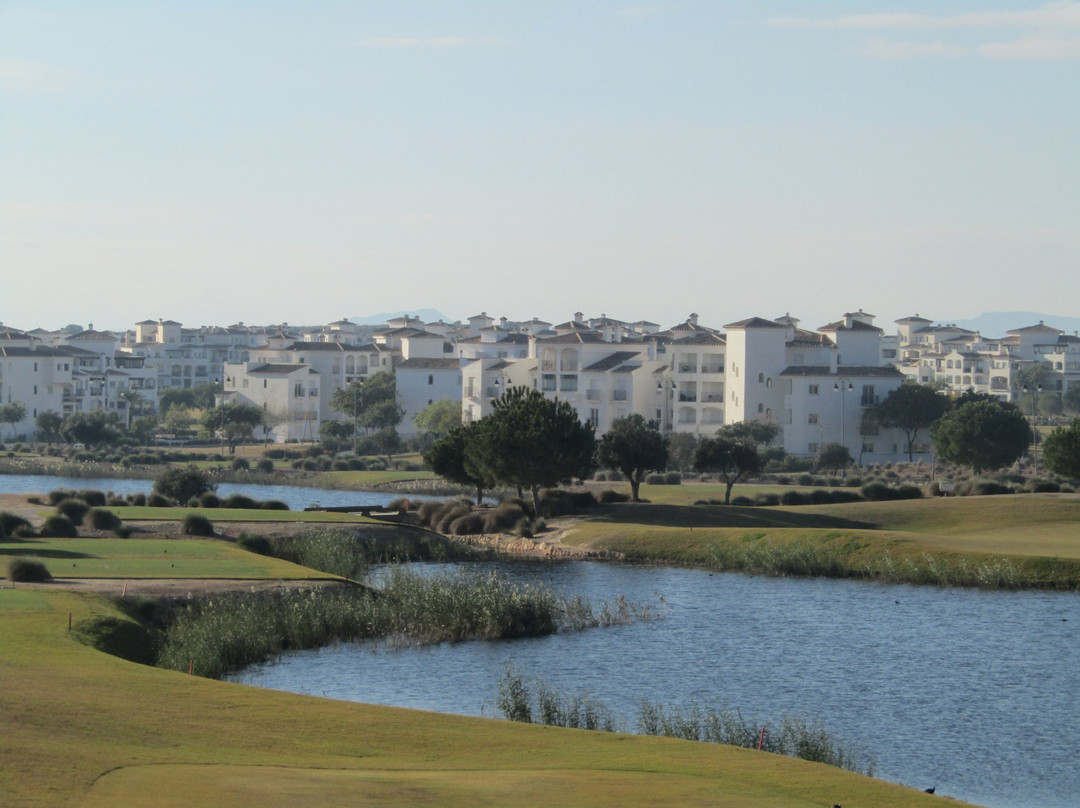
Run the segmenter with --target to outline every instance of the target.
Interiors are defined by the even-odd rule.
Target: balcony
[[[624,390],[613,390],[612,393],[612,401],[628,401],[628,391]]]
[[[696,363],[680,363],[677,367],[678,372],[683,373],[697,373],[697,367]]]
[[[592,401],[600,401],[602,396],[602,391],[598,389],[589,389],[586,393],[587,400]]]
[[[697,402],[697,395],[694,393],[688,393],[680,392],[678,399],[681,402]]]
[[[541,370],[551,372],[555,371],[557,366],[555,360],[544,360],[541,364]]]

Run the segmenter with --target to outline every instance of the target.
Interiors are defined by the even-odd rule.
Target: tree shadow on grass
[[[768,507],[734,506],[692,506],[637,504],[611,506],[606,513],[595,516],[591,521],[621,524],[639,524],[674,527],[804,528],[876,529],[877,525],[869,522],[816,513],[801,513],[797,510]]]
[[[56,549],[44,549],[37,545],[28,544],[24,547],[0,547],[0,556],[19,556],[39,558],[77,559],[100,558],[97,555]]]

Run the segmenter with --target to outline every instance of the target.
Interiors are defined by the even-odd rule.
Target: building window
[[[808,416],[808,424],[818,424],[818,414],[814,413],[810,413]]]
[[[865,442],[862,445],[862,453],[868,453],[872,454],[874,451],[874,444]]]
[[[764,383],[765,380],[763,372],[758,374],[758,379],[759,383]]]
[[[428,379],[428,385],[432,385],[433,383],[433,374],[429,374]]]
[[[591,408],[589,412],[589,423],[595,427],[599,427],[599,410],[595,408]]]
[[[808,452],[816,454],[818,452],[819,444],[816,442],[812,442],[808,444]]]
[[[862,387],[861,406],[875,406],[878,402],[875,393],[875,389],[874,385],[863,385]]]
[[[811,395],[819,395],[819,384],[810,384],[807,392]]]
[[[757,412],[759,413],[763,413],[764,409],[762,403],[758,403],[757,408]]]

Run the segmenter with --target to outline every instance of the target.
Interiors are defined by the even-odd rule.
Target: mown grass
[[[331,576],[279,559],[250,552],[228,541],[209,539],[129,539],[107,538],[47,539],[34,538],[0,542],[0,558],[29,557],[42,559],[56,578],[168,578],[291,579],[326,578]]]
[[[1005,588],[1080,589],[1080,500],[1074,496],[1017,495],[1001,497],[873,502],[791,508],[645,506],[620,506],[595,519],[575,527],[563,541],[593,549],[619,553],[631,560],[648,560],[768,574],[848,577],[896,582]]]
[[[0,589],[0,713],[4,719],[0,750],[0,788],[5,806],[85,806],[99,808],[261,805],[284,806],[526,806],[555,803],[568,806],[678,806],[695,805],[801,808],[818,805],[888,805],[902,808],[938,805],[938,797],[816,764],[734,748],[666,739],[567,730],[326,700],[241,686],[134,664],[84,646],[66,631],[70,614],[76,626],[91,618],[131,619],[108,600],[70,593]]]

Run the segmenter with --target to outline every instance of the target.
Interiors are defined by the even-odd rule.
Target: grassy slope
[[[79,644],[66,632],[69,612],[77,623],[93,616],[122,617],[108,601],[71,593],[0,589],[0,690],[0,791],[7,806],[225,806],[255,804],[267,806],[422,806],[489,805],[674,806],[701,805],[794,808],[839,804],[852,805],[929,806],[938,804],[935,797],[828,767],[734,748],[670,740],[575,731],[336,702],[206,680],[128,663]]]
[[[230,542],[212,539],[149,539],[79,538],[75,539],[26,539],[14,541],[0,541],[0,555],[6,570],[6,559],[18,555],[41,559],[56,578],[170,578],[297,579],[334,577],[278,559],[250,552]]]
[[[1080,561],[1080,499],[1074,495],[1019,495],[1013,496],[850,503],[842,505],[756,508],[701,506],[691,508],[668,505],[629,505],[615,508],[607,515],[587,522],[574,529],[565,540],[570,543],[624,552],[634,557],[652,557],[687,563],[702,563],[708,558],[708,544],[720,541],[754,541],[762,539],[777,543],[809,542],[847,547],[855,564],[885,550],[899,558],[925,554],[970,555],[973,559],[1006,555],[1021,558],[1053,558]]]

